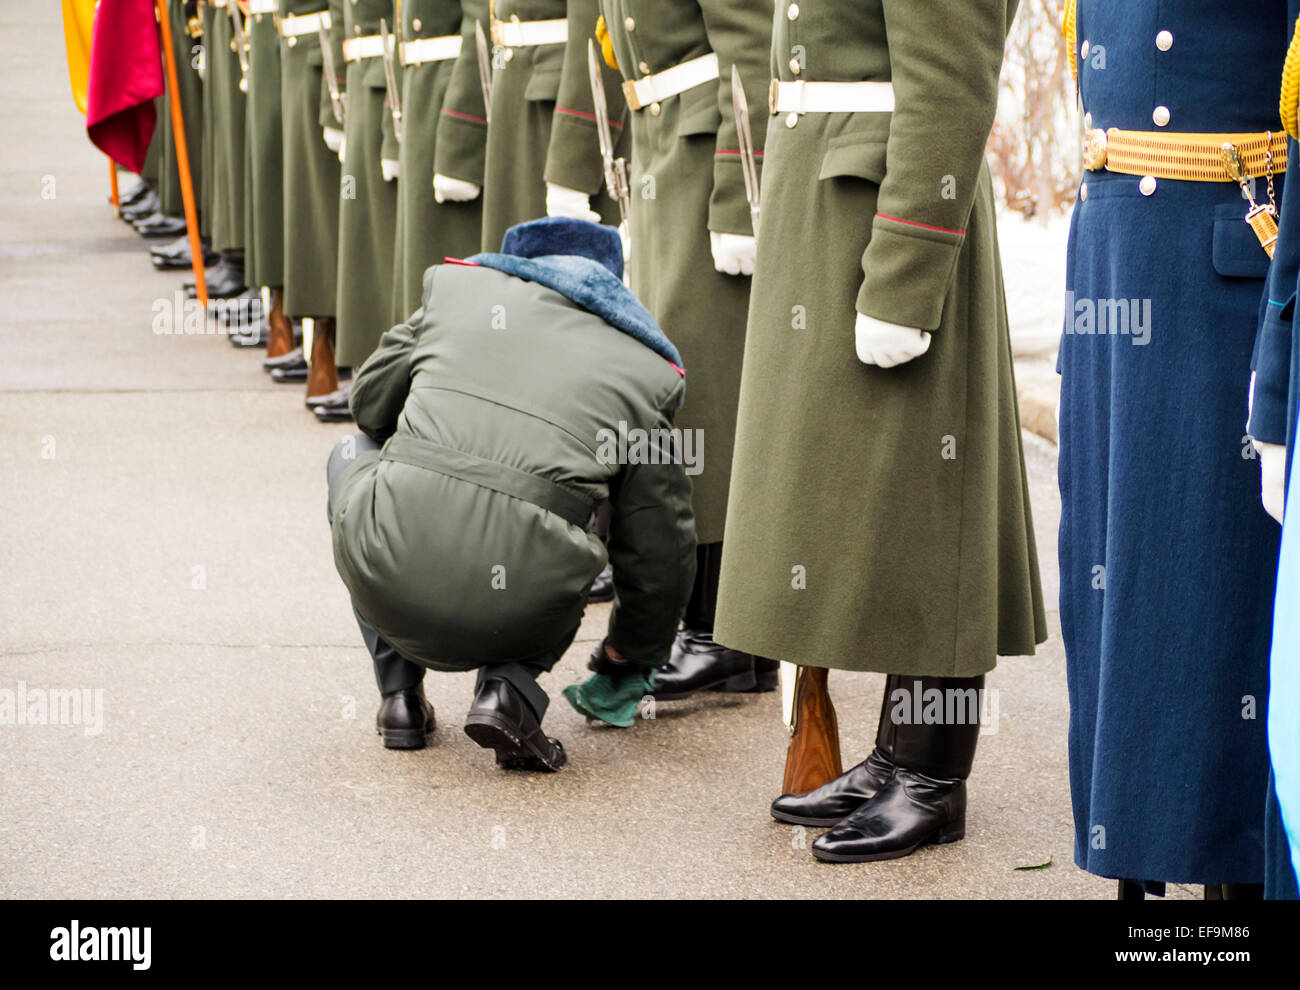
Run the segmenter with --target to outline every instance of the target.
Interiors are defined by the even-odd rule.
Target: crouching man
[[[563,746],[540,729],[549,699],[535,678],[558,662],[578,631],[590,588],[608,560],[613,566],[616,600],[607,634],[592,669],[640,676],[666,662],[693,582],[695,543],[689,481],[671,442],[673,417],[685,391],[681,358],[654,320],[622,283],[622,245],[615,229],[580,220],[550,217],[509,229],[500,252],[432,267],[424,275],[423,306],[404,324],[390,330],[354,379],[350,406],[362,433],[337,445],[328,463],[329,509],[336,567],[349,591],[382,697],[376,726],[387,748],[422,748],[435,725],[422,687],[425,670],[478,671],[477,689],[464,731],[506,768],[555,771],[566,763]],[[602,438],[623,430],[661,439],[660,446],[614,463]],[[613,509],[607,549],[586,527],[596,506],[608,499]]]

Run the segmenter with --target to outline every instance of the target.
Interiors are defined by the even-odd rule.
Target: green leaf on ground
[[[1043,863],[1035,865],[1023,865],[1013,868],[1017,871],[1024,871],[1039,870],[1047,868],[1051,866],[1054,859],[1054,855],[1049,855],[1049,859]]]

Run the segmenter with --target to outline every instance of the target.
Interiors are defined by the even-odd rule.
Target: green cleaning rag
[[[638,704],[652,689],[654,677],[653,669],[638,669],[616,679],[604,673],[596,673],[583,683],[570,685],[563,689],[563,695],[576,710],[586,716],[620,727],[630,727],[634,724]]]

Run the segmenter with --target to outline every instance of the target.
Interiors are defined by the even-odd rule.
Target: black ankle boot
[[[966,779],[970,771],[980,731],[980,701],[984,678],[941,678],[892,675],[886,681],[885,710],[877,743],[895,762],[895,771],[874,796],[812,844],[815,857],[828,862],[866,862],[904,857],[922,845],[952,842],[965,837]],[[939,690],[944,720],[938,724],[914,724],[913,713],[926,711],[925,702],[931,690]]]
[[[721,542],[697,545],[697,570],[691,596],[668,663],[655,673],[651,694],[658,701],[682,700],[702,691],[749,692],[774,690],[777,686],[777,663],[729,648],[714,641],[713,634],[722,549]]]
[[[376,732],[382,736],[384,748],[395,749],[420,749],[426,747],[428,736],[435,730],[436,724],[433,706],[428,702],[422,684],[384,694],[376,719]]]
[[[788,794],[780,796],[771,804],[771,816],[781,822],[819,827],[834,826],[875,796],[893,774],[895,766],[888,754],[878,745],[866,759],[835,779],[812,791],[802,794]]]

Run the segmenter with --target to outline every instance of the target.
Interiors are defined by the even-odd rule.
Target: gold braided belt
[[[1086,168],[1094,171],[1103,169],[1123,174],[1189,181],[1239,181],[1224,166],[1225,145],[1235,149],[1245,176],[1261,176],[1284,172],[1287,164],[1287,141],[1285,132],[1229,133],[1173,133],[1121,130],[1112,128],[1108,130],[1092,129],[1085,133],[1084,162]]]

